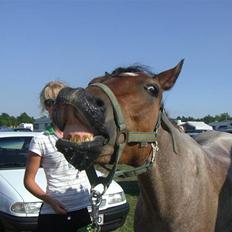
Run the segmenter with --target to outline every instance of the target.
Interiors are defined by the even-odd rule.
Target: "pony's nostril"
[[[96,105],[99,107],[103,107],[104,106],[104,102],[100,99],[96,99]]]

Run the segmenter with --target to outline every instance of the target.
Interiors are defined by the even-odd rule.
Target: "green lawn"
[[[115,180],[123,189],[126,195],[126,198],[129,204],[130,208],[129,212],[126,219],[125,224],[120,228],[114,231],[117,232],[133,232],[134,230],[134,214],[137,200],[138,194],[139,196],[139,191],[137,179],[137,176],[132,176],[134,177],[122,178],[115,178]],[[131,170],[131,167],[126,165],[118,165],[119,170]],[[97,169],[104,173],[105,171],[104,169],[99,166],[97,166]]]
[[[128,214],[127,218],[124,225],[120,228],[114,231],[119,232],[132,232],[134,231],[133,227],[134,221],[134,213],[138,195],[139,195],[139,191],[137,181],[135,178],[131,178],[133,179],[121,180],[117,180],[117,181],[125,191],[127,200],[130,206],[130,210]]]

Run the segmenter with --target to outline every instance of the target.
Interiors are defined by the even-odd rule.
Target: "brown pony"
[[[93,160],[98,163],[105,164],[118,162],[138,167],[154,162],[152,167],[145,169],[146,171],[138,175],[140,191],[135,214],[135,231],[142,232],[149,232],[153,231],[164,232],[211,232],[215,231],[226,232],[232,232],[232,196],[231,173],[232,134],[213,132],[203,133],[195,140],[175,127],[166,116],[163,109],[162,100],[163,92],[171,89],[175,83],[183,65],[183,60],[176,67],[155,75],[139,67],[120,68],[109,74],[94,79],[86,89],[64,89],[60,94],[57,100],[57,107],[54,115],[54,119],[59,127],[64,131],[64,138],[58,146],[63,152],[69,161],[79,168],[88,168]],[[110,94],[95,83],[101,83],[112,91]],[[116,99],[115,108],[111,95]],[[120,152],[114,152],[121,145]],[[66,149],[60,148],[66,143]],[[121,118],[116,111],[121,111]],[[115,153],[121,153],[117,158]],[[75,151],[70,155],[70,150]]]

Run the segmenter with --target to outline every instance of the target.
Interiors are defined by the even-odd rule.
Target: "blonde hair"
[[[45,110],[45,108],[44,101],[48,99],[53,99],[55,100],[58,94],[61,89],[67,86],[64,82],[58,81],[50,81],[44,86],[40,94],[40,100],[41,112],[44,112]]]

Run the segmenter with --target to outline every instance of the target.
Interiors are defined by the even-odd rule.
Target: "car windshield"
[[[25,167],[28,150],[30,142],[30,141],[32,137],[28,137],[24,136],[26,137],[6,137],[0,138],[0,169],[5,168]]]

